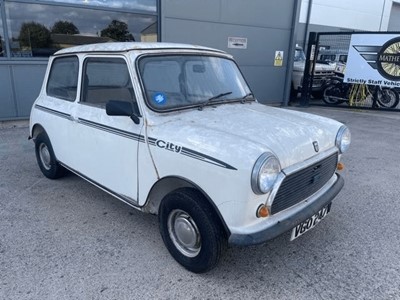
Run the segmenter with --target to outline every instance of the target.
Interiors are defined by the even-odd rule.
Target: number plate
[[[295,227],[292,230],[290,241],[292,241],[302,235],[316,226],[330,211],[331,207],[331,203],[330,203],[325,207],[323,208],[317,213],[308,219],[299,224]]]

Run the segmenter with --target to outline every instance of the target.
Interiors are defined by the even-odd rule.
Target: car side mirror
[[[136,102],[129,102],[117,100],[109,100],[106,104],[106,114],[112,116],[128,116],[133,120],[135,124],[139,124],[140,122],[139,116],[140,117],[141,116],[139,110],[138,106]]]

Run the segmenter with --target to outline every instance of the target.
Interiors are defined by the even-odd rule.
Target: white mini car
[[[30,122],[30,137],[34,140],[37,160],[42,173],[50,179],[60,178],[68,169],[129,205],[145,212],[158,215],[161,235],[166,246],[173,257],[188,270],[195,272],[205,272],[216,265],[227,243],[245,245],[262,243],[290,230],[292,240],[313,228],[330,210],[331,202],[345,184],[338,172],[344,165],[339,160],[350,144],[350,133],[347,127],[336,121],[318,116],[261,105],[257,102],[232,57],[226,53],[218,50],[190,45],[155,43],[109,43],[74,47],[61,50],[50,58],[42,89],[32,108]]]

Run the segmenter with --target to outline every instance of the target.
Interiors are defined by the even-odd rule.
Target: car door
[[[139,124],[135,124],[129,116],[110,116],[106,114],[105,104],[110,100],[116,100],[134,103],[136,99],[126,58],[122,56],[109,56],[86,56],[83,62],[81,90],[80,97],[73,115],[75,122],[74,132],[72,137],[74,148],[74,158],[71,167],[91,182],[124,201],[137,206],[138,194],[137,162],[138,152],[138,142],[142,140],[141,131],[143,127],[143,122],[141,118]]]

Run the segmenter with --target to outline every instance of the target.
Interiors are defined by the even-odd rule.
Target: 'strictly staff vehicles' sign
[[[61,177],[67,169],[73,172],[129,205],[145,212],[158,215],[161,235],[172,256],[186,268],[194,272],[205,272],[216,265],[226,244],[248,245],[261,243],[292,229],[292,240],[317,225],[330,212],[331,202],[343,187],[343,178],[337,173],[341,155],[350,145],[350,132],[343,124],[326,118],[258,104],[231,56],[222,51],[196,46],[175,44],[109,43],[68,48],[57,52],[50,60],[42,89],[32,108],[30,123],[30,136],[35,142],[36,157],[43,175],[53,179]]]
[[[400,37],[398,34],[384,33],[376,33],[370,34],[358,33],[353,33],[351,39],[348,60],[345,74],[344,81],[350,83],[382,86],[392,88],[400,88]]]

